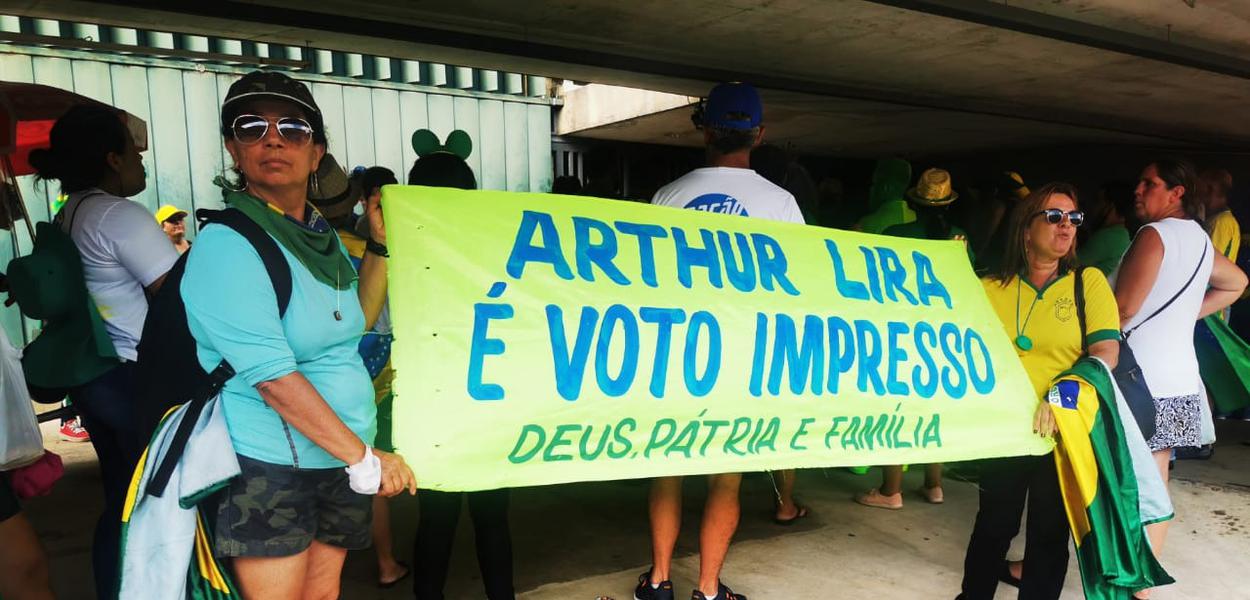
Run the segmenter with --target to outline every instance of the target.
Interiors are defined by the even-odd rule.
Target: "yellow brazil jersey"
[[[1017,352],[1035,390],[1035,399],[1041,399],[1050,388],[1055,377],[1071,367],[1081,357],[1082,349],[1074,290],[1075,272],[1067,272],[1039,291],[1018,275],[1005,284],[985,276],[982,280],[987,296]],[[1120,339],[1119,314],[1114,295],[1104,275],[1096,268],[1084,267],[1083,274],[1086,320],[1086,339],[1090,345],[1100,341]]]
[[[1212,217],[1206,224],[1208,233],[1216,250],[1232,261],[1236,262],[1241,240],[1241,232],[1238,222],[1229,209],[1225,210]]]

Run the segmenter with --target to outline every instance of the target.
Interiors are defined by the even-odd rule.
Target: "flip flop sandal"
[[[788,519],[783,519],[775,517],[773,520],[775,524],[782,526],[790,526],[799,520],[809,516],[809,508],[803,505],[796,505],[798,510],[795,516]]]

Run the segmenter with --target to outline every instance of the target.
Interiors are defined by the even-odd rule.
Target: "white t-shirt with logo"
[[[732,214],[801,224],[805,222],[793,195],[772,183],[751,169],[723,167],[707,167],[696,169],[658,190],[652,200],[652,204],[727,214]]]
[[[94,189],[72,193],[57,217],[63,231],[72,226],[69,232],[81,255],[87,289],[98,309],[117,353],[122,359],[137,360],[137,349],[148,307],[144,288],[169,271],[180,256],[151,213],[139,203]]]

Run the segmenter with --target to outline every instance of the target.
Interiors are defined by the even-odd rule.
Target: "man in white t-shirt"
[[[750,168],[750,151],[762,141],[764,130],[762,123],[763,107],[756,90],[747,83],[725,83],[717,86],[709,93],[701,120],[708,166],[694,170],[657,191],[652,204],[797,223],[804,223],[799,207],[790,193],[765,179]],[[736,594],[720,581],[719,576],[739,519],[739,491],[741,473],[710,475],[700,538],[700,572],[698,586],[692,593],[692,600],[746,600],[745,596]],[[653,480],[650,499],[653,568],[639,577],[634,600],[672,600],[674,596],[670,573],[673,550],[680,530],[682,477],[661,477]]]

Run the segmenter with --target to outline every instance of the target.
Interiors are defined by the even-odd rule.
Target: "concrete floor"
[[[977,507],[976,486],[947,477],[945,505],[931,507],[912,495],[901,512],[863,508],[849,501],[853,493],[876,484],[877,476],[858,477],[839,469],[801,471],[799,479],[799,498],[812,508],[812,516],[789,528],[771,523],[772,486],[764,474],[749,475],[743,483],[743,518],[723,576],[738,591],[756,599],[825,600],[831,598],[953,598],[958,590],[964,550]],[[645,480],[517,489],[511,498],[517,587],[521,600],[630,598],[637,575],[649,565]],[[1220,444],[1213,460],[1177,462],[1172,490],[1177,508],[1163,563],[1179,583],[1155,593],[1157,600],[1250,598],[1250,579],[1244,574],[1250,552],[1250,471],[1250,422],[1219,422]],[[64,456],[68,472],[51,496],[26,503],[50,556],[55,589],[59,598],[91,598],[89,549],[93,523],[99,509],[98,476],[90,445],[59,442],[50,424],[44,424],[50,448]],[[697,523],[704,495],[700,477],[687,480],[685,522],[673,571],[679,599],[687,598],[697,576]],[[344,573],[344,600],[410,598],[407,582],[392,590],[378,590],[372,551],[351,554]],[[448,599],[482,598],[466,509],[447,586]],[[402,561],[410,557],[417,505],[413,498],[394,500],[396,541]],[[1071,564],[1064,598],[1082,598],[1075,560]],[[912,471],[905,481],[909,488],[918,487],[920,472]],[[1001,585],[998,599],[1014,598],[1014,590]],[[1020,556],[1019,539],[1012,556]]]

